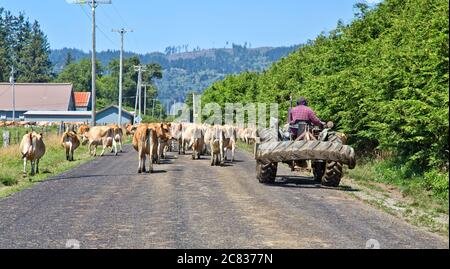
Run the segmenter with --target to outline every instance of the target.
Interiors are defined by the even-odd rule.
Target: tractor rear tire
[[[328,162],[327,161],[325,174],[322,179],[322,185],[330,187],[338,187],[340,184],[343,174],[343,166],[341,163],[337,162]]]
[[[332,161],[330,161],[326,163],[325,171],[324,175],[322,179],[322,185],[330,187],[337,187],[339,186],[344,173],[343,168],[343,164],[338,162]],[[331,134],[328,138],[328,141],[334,143],[339,143],[343,144],[343,142],[342,138],[335,134]]]
[[[274,163],[268,164],[266,165],[258,162],[256,167],[257,177],[258,181],[263,184],[271,184],[275,183],[277,172],[278,167],[278,163]]]

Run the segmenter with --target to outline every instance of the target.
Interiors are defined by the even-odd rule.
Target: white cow
[[[20,150],[24,164],[23,165],[23,174],[26,175],[26,169],[27,161],[31,161],[31,171],[30,175],[34,177],[35,173],[39,174],[39,165],[40,159],[45,155],[46,149],[43,139],[42,134],[38,134],[34,131],[23,136],[23,138],[20,144]]]

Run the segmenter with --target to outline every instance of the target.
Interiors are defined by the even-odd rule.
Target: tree
[[[55,82],[62,83],[72,83],[75,91],[84,92],[90,92],[92,85],[92,77],[91,73],[92,67],[90,59],[83,59],[76,63],[72,63],[65,67],[63,71],[56,77]],[[96,64],[97,74],[98,81],[102,76],[103,68],[98,60]],[[99,88],[99,93],[101,90]]]
[[[16,71],[16,80],[20,82],[48,82],[51,78],[51,64],[49,58],[50,51],[47,38],[40,28],[39,23],[35,21],[32,25],[21,12],[18,16],[14,16],[9,12],[0,7],[0,81],[8,81],[11,66],[14,65]]]
[[[70,65],[73,61],[74,60],[71,52],[70,51],[66,54],[64,66],[66,66]]]
[[[24,30],[24,35],[28,39],[20,52],[20,63],[21,75],[18,80],[24,82],[46,82],[50,81],[52,74],[52,68],[49,56],[50,51],[48,42],[46,37],[40,29],[39,23],[35,21],[29,30]],[[28,27],[27,23],[25,27]]]

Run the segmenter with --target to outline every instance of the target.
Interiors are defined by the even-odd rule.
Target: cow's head
[[[82,145],[86,145],[89,141],[88,136],[87,137],[88,132],[86,132],[81,135],[81,139]]]
[[[86,132],[89,132],[90,128],[89,126],[85,125],[81,125],[78,130],[78,135],[79,133],[82,137]]]
[[[158,129],[160,129],[157,131],[158,133],[159,138],[165,141],[172,140],[171,123],[161,123]]]

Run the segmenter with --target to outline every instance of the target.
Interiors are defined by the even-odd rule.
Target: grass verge
[[[44,137],[44,142],[46,146],[46,152],[44,156],[41,160],[39,168],[41,173],[32,177],[28,176],[24,177],[22,174],[23,166],[23,160],[20,160],[19,145],[13,145],[7,148],[0,149],[0,198],[6,197],[23,190],[31,187],[37,183],[67,171],[80,165],[92,159],[89,155],[87,148],[88,147],[80,146],[75,153],[75,162],[66,162],[65,153],[59,143],[59,139],[55,134],[51,134],[47,137]],[[28,174],[30,170],[30,165],[28,161],[27,168]]]
[[[398,165],[392,165],[392,160],[384,160],[382,161],[367,161],[362,163],[353,170],[348,170],[348,177],[343,181],[347,184],[355,186],[362,191],[355,195],[360,199],[389,213],[405,220],[414,225],[425,228],[428,230],[448,237],[449,233],[449,207],[448,184],[448,173],[432,171],[419,175],[405,176],[405,167]]]

